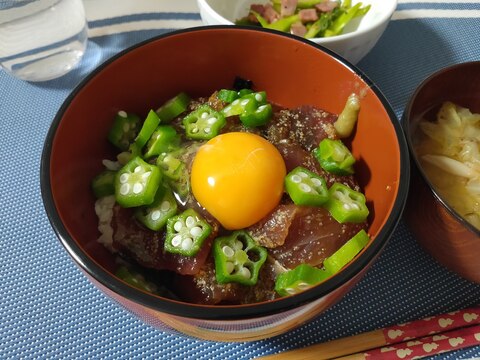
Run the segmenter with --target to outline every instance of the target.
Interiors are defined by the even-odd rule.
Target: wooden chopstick
[[[380,348],[405,342],[410,342],[416,339],[457,329],[467,328],[480,324],[480,304],[473,307],[409,322],[380,329],[369,332],[314,345],[304,348],[287,351],[282,353],[264,356],[256,359],[269,360],[320,360],[331,359],[353,354],[363,354],[368,350]],[[480,335],[478,341],[480,344]]]

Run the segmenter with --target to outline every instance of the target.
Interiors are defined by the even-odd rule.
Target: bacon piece
[[[271,23],[280,19],[280,14],[275,10],[271,4],[268,3],[263,5],[261,4],[252,4],[250,7],[250,12],[248,16],[248,20],[258,24],[258,20],[255,15],[251,13],[252,11],[257,13],[262,17],[269,23]]]
[[[248,21],[252,22],[253,23],[259,23],[257,17],[251,12],[253,11],[257,13],[261,16],[264,17],[265,10],[265,6],[261,4],[254,4],[250,5],[250,11],[248,16],[247,17]]]
[[[300,264],[305,263],[315,266],[321,265],[326,258],[331,255],[347,241],[363,228],[366,228],[366,223],[357,224],[351,223],[340,224],[334,219],[331,216],[327,210],[321,207],[298,207],[294,217],[288,230],[288,234],[283,245],[270,250],[269,254],[283,266],[287,268],[293,268]]]
[[[111,224],[113,231],[113,249],[132,258],[141,265],[150,268],[161,270],[169,270],[177,272],[181,274],[187,274],[191,275],[199,272],[210,252],[212,242],[218,232],[218,226],[214,225],[212,233],[205,241],[201,249],[195,256],[189,257],[168,253],[164,251],[164,232],[156,232],[148,230],[136,221],[130,209],[125,209],[116,204],[113,209],[113,214]]]
[[[281,17],[285,17],[290,16],[294,14],[297,6],[298,0],[282,0],[281,3],[280,13]]]
[[[316,10],[314,9],[303,9],[301,10],[298,12],[300,20],[302,23],[310,22],[318,20],[318,15]]]
[[[272,23],[280,19],[280,15],[278,13],[273,7],[271,4],[266,4],[264,7],[264,12],[263,16],[268,23]]]
[[[305,26],[300,21],[291,25],[290,30],[291,34],[302,37],[306,34],[307,30]]]
[[[338,5],[338,3],[337,1],[333,1],[327,0],[328,1],[324,1],[316,5],[315,6],[318,11],[323,12],[330,12],[334,10]]]

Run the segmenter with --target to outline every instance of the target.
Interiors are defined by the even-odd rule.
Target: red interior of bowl
[[[101,161],[114,155],[106,137],[115,113],[121,109],[143,115],[180,91],[185,91],[193,96],[208,95],[215,89],[230,87],[235,76],[253,80],[256,89],[266,90],[269,100],[288,108],[308,103],[337,114],[341,111],[349,94],[355,91],[363,95],[358,126],[352,145],[354,155],[359,158],[358,175],[367,197],[371,211],[370,235],[376,235],[389,217],[399,189],[401,159],[396,133],[388,113],[378,97],[354,71],[318,48],[295,39],[266,32],[229,28],[177,33],[140,46],[118,58],[100,71],[81,88],[66,109],[60,122],[52,145],[50,169],[51,187],[56,208],[62,221],[71,236],[97,263],[112,271],[113,258],[96,240],[99,235],[94,207],[94,198],[90,190],[91,179],[102,169]]]

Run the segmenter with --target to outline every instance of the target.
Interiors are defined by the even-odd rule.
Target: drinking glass
[[[29,81],[43,81],[53,79],[65,74],[75,67],[84,54],[87,42],[87,23],[82,0],[0,0],[0,65],[8,72],[21,79]]]

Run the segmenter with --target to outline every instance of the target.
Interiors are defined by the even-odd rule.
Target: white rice
[[[113,214],[113,209],[115,202],[115,196],[111,195],[98,199],[95,203],[95,211],[99,221],[98,225],[98,229],[102,235],[98,239],[98,241],[111,251],[115,252],[112,245],[113,241],[113,229],[111,225]]]

